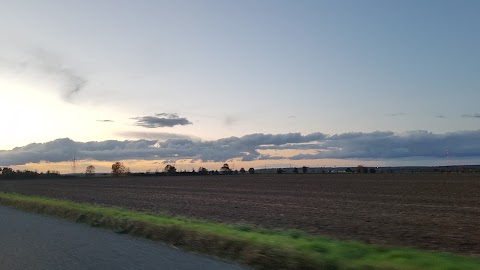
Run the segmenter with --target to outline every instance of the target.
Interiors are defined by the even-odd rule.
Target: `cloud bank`
[[[232,137],[211,141],[200,141],[184,137],[168,139],[164,141],[142,139],[121,141],[111,140],[96,142],[76,142],[67,138],[59,139],[45,143],[35,143],[5,151],[0,151],[0,165],[5,166],[39,162],[44,161],[55,162],[68,161],[74,158],[107,161],[112,161],[133,159],[156,160],[175,160],[212,161],[221,162],[236,158],[246,161],[283,159],[283,156],[276,156],[258,153],[262,150],[309,150],[309,154],[298,154],[289,158],[293,160],[314,159],[357,159],[386,160],[424,157],[425,158],[444,158],[447,148],[451,156],[459,158],[480,157],[480,130],[476,131],[462,131],[440,134],[436,134],[425,131],[416,131],[397,134],[392,132],[348,133],[329,135],[318,133],[303,135],[299,133],[277,134],[252,134],[241,137]],[[313,149],[315,154],[310,154]]]
[[[146,116],[131,118],[136,121],[134,125],[148,128],[171,127],[179,125],[186,125],[193,124],[187,118],[183,118],[179,117],[176,113],[158,113],[153,116]]]

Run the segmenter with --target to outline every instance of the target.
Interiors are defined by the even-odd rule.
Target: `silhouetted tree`
[[[350,173],[354,172],[353,171],[351,168],[347,168],[345,171],[345,172]]]
[[[206,168],[202,167],[201,166],[198,170],[198,174],[205,175],[207,175],[208,174],[208,170]]]
[[[293,173],[298,174],[299,172],[299,170],[295,167],[293,171]]]
[[[114,162],[116,163],[112,164],[112,176],[117,177],[123,175],[125,175],[127,171],[127,169],[124,165],[123,163],[119,162]]]
[[[15,172],[12,168],[6,167],[4,167],[2,171],[2,175],[6,176],[10,176],[15,174]]]
[[[306,166],[303,166],[302,168],[302,172],[305,173],[307,173],[308,169]]]
[[[170,165],[166,165],[164,169],[164,172],[170,175],[172,175],[176,174],[176,168],[174,166]]]
[[[279,168],[278,168],[276,172],[277,174],[281,174],[285,171],[283,169]]]
[[[249,168],[248,172],[251,174],[254,174],[255,173],[255,169],[253,168]]]
[[[232,170],[230,169],[228,164],[226,163],[221,167],[220,172],[223,174],[231,174],[232,172]]]
[[[376,173],[376,169],[374,168],[370,168],[369,171],[369,173]]]
[[[95,167],[92,165],[88,165],[90,166],[87,166],[85,173],[86,175],[90,176],[95,174]]]
[[[239,172],[242,174],[245,174],[246,172],[246,170],[242,167]]]

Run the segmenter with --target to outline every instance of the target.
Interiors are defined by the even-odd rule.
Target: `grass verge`
[[[457,269],[467,270],[480,269],[480,258],[462,256],[445,253],[430,252],[404,248],[391,248],[354,242],[333,240],[318,236],[312,236],[300,231],[290,230],[275,230],[261,229],[243,225],[232,225],[218,224],[202,221],[143,213],[116,208],[100,207],[93,205],[76,203],[67,201],[0,192],[0,204],[32,212],[46,214],[113,230],[118,233],[124,233],[167,243],[184,249],[215,256],[236,261],[242,264],[252,266],[257,269],[391,269],[431,269],[452,270]]]

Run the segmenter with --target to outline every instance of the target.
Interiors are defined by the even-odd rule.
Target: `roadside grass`
[[[163,242],[184,249],[232,260],[244,265],[252,266],[257,269],[370,269],[404,269],[475,270],[480,269],[480,258],[463,256],[446,253],[423,251],[406,248],[395,248],[364,244],[358,242],[333,240],[319,236],[313,236],[299,230],[282,230],[264,229],[242,224],[230,225],[213,223],[204,221],[138,212],[117,208],[105,207],[47,198],[0,192],[0,204],[32,212],[50,215],[88,224],[92,226],[107,228],[119,233],[123,233]]]

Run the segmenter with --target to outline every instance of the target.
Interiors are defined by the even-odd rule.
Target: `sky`
[[[43,170],[47,168],[68,172],[70,161],[75,157],[83,167],[93,163],[106,172],[113,161],[122,161],[134,171],[155,170],[171,162],[184,169],[206,166],[213,170],[226,162],[248,167],[303,166],[351,166],[362,164],[374,166],[480,164],[480,34],[480,1],[284,1],[280,0],[244,1],[183,0],[177,1],[44,1],[0,0],[0,110],[2,126],[0,134],[0,166]]]

